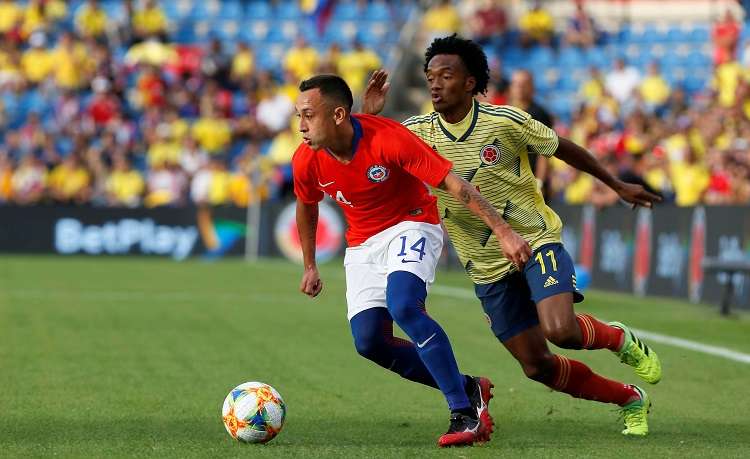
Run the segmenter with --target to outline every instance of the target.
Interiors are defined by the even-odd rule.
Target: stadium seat
[[[579,48],[575,47],[567,47],[562,49],[559,53],[557,61],[560,65],[564,64],[567,66],[581,66],[585,65],[585,57],[583,52]]]
[[[710,30],[708,25],[696,25],[693,29],[689,34],[691,41],[695,43],[705,43],[710,41]]]
[[[332,19],[337,20],[354,20],[360,17],[360,13],[358,5],[354,2],[337,2],[335,6],[332,15]]]
[[[352,41],[354,39],[357,32],[357,24],[353,21],[331,21],[326,28],[323,39],[328,42],[336,42],[343,46],[348,46]]]
[[[370,2],[366,12],[366,17],[371,20],[380,21],[391,21],[391,13],[388,6],[383,2]]]
[[[245,12],[246,19],[250,20],[269,19],[273,17],[273,12],[268,2],[262,1],[252,1],[247,4]]]
[[[282,1],[277,5],[275,13],[275,17],[279,19],[288,20],[297,20],[301,19],[304,14],[299,7],[295,2],[287,1]]]
[[[245,21],[240,30],[239,36],[246,41],[257,44],[257,43],[265,41],[270,29],[270,25],[268,21],[262,20],[256,20],[252,21]]]
[[[226,19],[228,20],[213,21],[212,23],[211,30],[212,34],[218,36],[223,41],[233,43],[237,39],[240,27],[240,22],[232,19]]]
[[[360,22],[357,37],[365,46],[374,47],[380,45],[389,34],[389,28],[387,23],[376,21],[370,22]],[[398,34],[395,34],[397,39]]]

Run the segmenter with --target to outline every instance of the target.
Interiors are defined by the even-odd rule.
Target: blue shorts
[[[548,297],[563,293],[573,293],[575,303],[583,301],[583,296],[577,288],[574,264],[570,256],[561,243],[550,243],[542,246],[533,252],[531,259],[525,264],[523,272],[515,272],[496,282],[489,284],[475,284],[475,292],[481,303],[492,330],[500,341],[505,341],[525,330],[539,324],[536,303]]]

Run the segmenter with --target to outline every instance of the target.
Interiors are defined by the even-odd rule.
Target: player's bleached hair
[[[339,104],[351,112],[353,103],[353,96],[351,90],[345,81],[339,76],[331,74],[320,74],[303,81],[300,83],[299,90],[302,92],[316,88],[320,90],[322,96]]]
[[[471,76],[475,77],[476,83],[472,95],[483,94],[486,92],[489,80],[489,68],[486,55],[480,45],[471,40],[464,39],[454,34],[453,35],[435,39],[426,50],[424,66],[424,72],[427,72],[427,68],[430,61],[435,55],[446,54],[458,55]]]

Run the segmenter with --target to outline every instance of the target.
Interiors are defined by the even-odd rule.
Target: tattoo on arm
[[[473,200],[479,214],[491,228],[505,223],[494,207],[489,202],[467,183],[463,183],[459,194],[463,205],[470,206]]]

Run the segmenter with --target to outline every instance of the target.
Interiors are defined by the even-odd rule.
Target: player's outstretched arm
[[[379,69],[373,73],[363,94],[362,107],[362,113],[376,115],[380,113],[384,108],[386,97],[390,84],[387,82],[388,74],[385,70]]]
[[[304,271],[300,287],[301,292],[311,297],[316,297],[322,290],[323,284],[320,278],[315,259],[316,253],[316,235],[319,212],[318,204],[306,204],[297,199],[296,212],[296,219],[303,255]]]
[[[559,145],[554,155],[565,162],[577,169],[592,175],[614,190],[624,200],[633,205],[634,209],[638,205],[651,208],[655,202],[661,202],[661,197],[647,191],[640,185],[627,183],[620,180],[608,172],[597,160],[593,155],[583,148],[571,141],[561,137],[559,139]]]
[[[500,215],[494,207],[467,181],[450,172],[439,186],[439,188],[445,190],[458,200],[473,213],[484,221],[492,230],[499,242],[505,256],[520,270],[530,257],[532,252],[528,242],[521,238]]]

